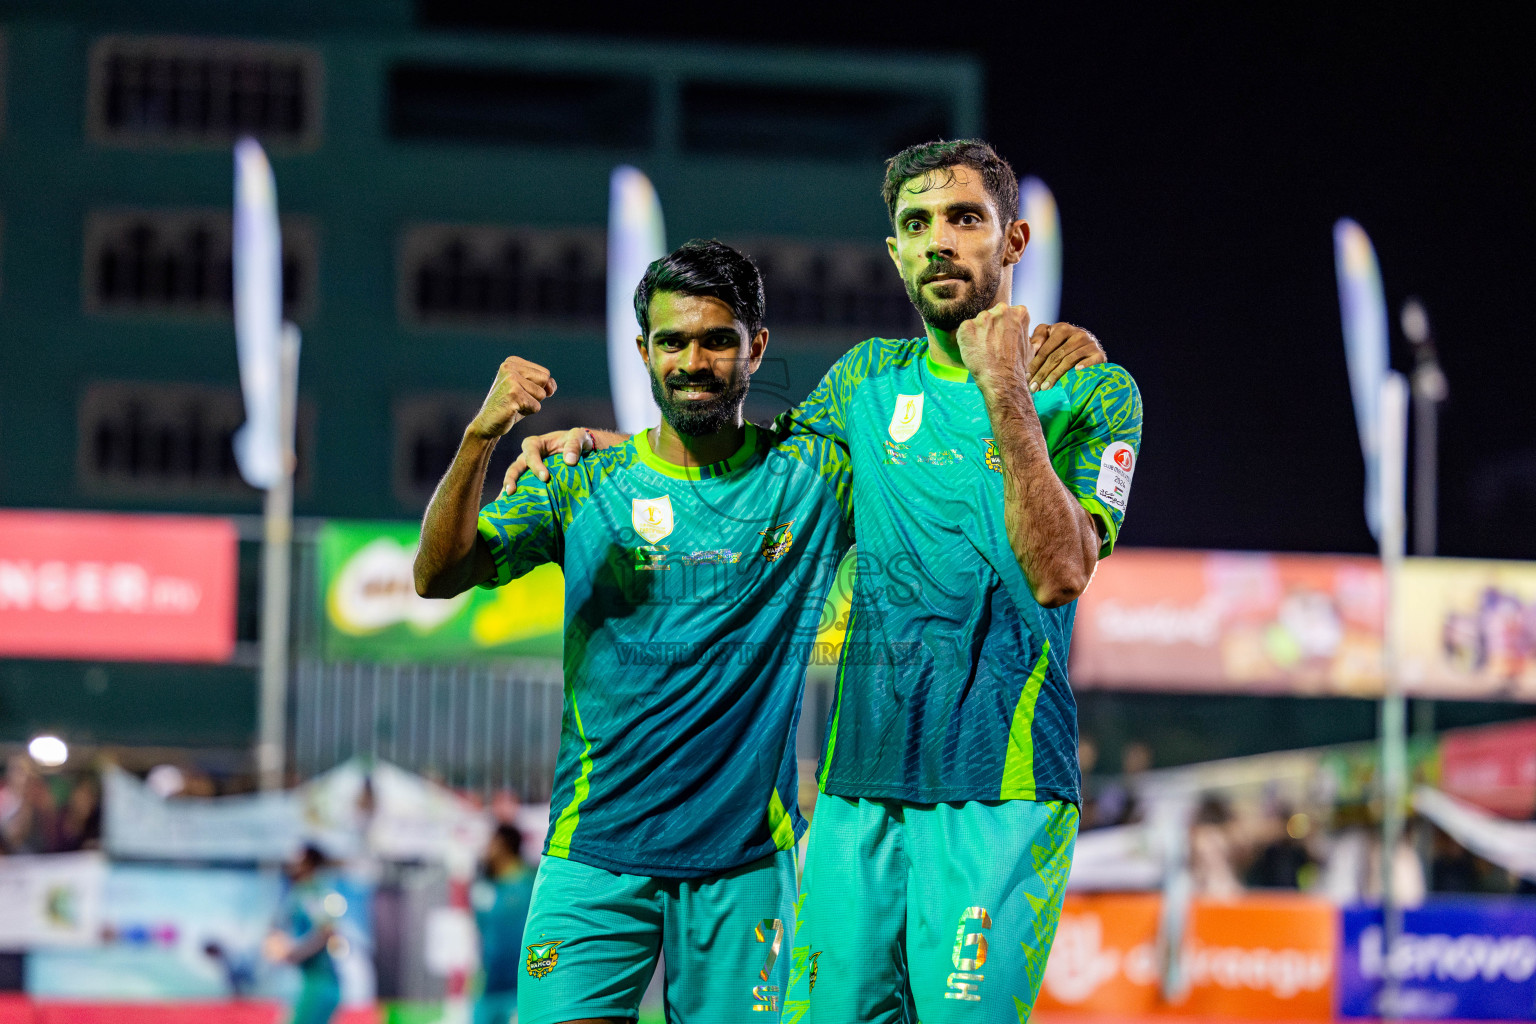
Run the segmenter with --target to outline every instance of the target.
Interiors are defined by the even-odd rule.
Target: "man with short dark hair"
[[[547,561],[559,562],[565,572],[565,707],[547,843],[534,884],[518,998],[520,1024],[633,1020],[660,953],[666,956],[668,1019],[689,1024],[750,1019],[776,1021],[787,980],[796,884],[795,847],[801,833],[794,740],[806,660],[819,627],[824,594],[850,541],[848,462],[838,445],[810,434],[782,441],[742,420],[742,402],[767,344],[761,278],[749,258],[718,242],[691,242],[651,265],[635,293],[639,351],[663,417],[660,424],[571,467],[551,459],[545,482],[532,474],[481,512],[479,498],[491,451],[500,437],[557,391],[549,370],[515,357],[507,359],[426,512],[416,566],[418,592],[446,598],[474,586],[499,586]]]
[[[1009,305],[1011,269],[1028,243],[1029,226],[1017,217],[1017,182],[1012,169],[985,142],[962,140],[910,147],[888,161],[882,193],[894,228],[887,249],[927,329],[920,339],[866,341],[842,357],[808,399],[785,416],[780,429],[831,439],[850,454],[859,524],[858,572],[819,777],[820,789],[802,885],[788,1020],[808,1010],[815,1024],[1025,1020],[1033,1008],[1061,907],[1078,820],[1077,715],[1065,672],[1075,602],[1117,537],[1140,444],[1141,400],[1131,376],[1113,363],[1074,368],[1050,389],[1032,389],[1030,373],[1047,347],[1062,353],[1072,325],[1029,327],[1028,310]]]
[[[521,856],[522,835],[514,825],[503,823],[498,826],[489,840],[483,861],[484,875],[469,891],[480,943],[481,989],[473,1010],[473,1024],[510,1024],[515,1019],[519,981],[523,964],[523,935],[531,899],[532,877]]]

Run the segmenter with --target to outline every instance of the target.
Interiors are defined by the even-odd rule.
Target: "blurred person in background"
[[[501,824],[491,836],[483,862],[484,877],[472,887],[471,896],[480,943],[482,978],[481,993],[475,1004],[473,1024],[507,1024],[515,1016],[518,982],[524,958],[523,932],[531,902],[533,875],[521,857],[522,834],[514,825]]]
[[[1310,818],[1283,803],[1271,803],[1266,809],[1257,838],[1259,848],[1243,877],[1246,885],[1256,888],[1298,889],[1309,888],[1317,873],[1316,860],[1306,842],[1312,830]]]
[[[1237,846],[1232,836],[1233,815],[1225,798],[1214,794],[1207,794],[1201,799],[1190,830],[1189,855],[1192,890],[1195,895],[1224,900],[1234,899],[1242,893],[1243,887],[1236,872]]]
[[[1126,743],[1121,749],[1121,776],[1102,785],[1095,804],[1095,827],[1104,827],[1131,824],[1141,821],[1144,814],[1140,789],[1145,773],[1151,769],[1154,760],[1152,749],[1147,743],[1138,740]]]
[[[0,852],[19,854],[52,852],[56,848],[57,810],[51,790],[30,757],[24,754],[15,754],[8,761],[4,787],[0,792]]]
[[[100,781],[93,772],[78,777],[60,816],[58,849],[63,852],[100,849],[101,844],[102,812]]]
[[[283,900],[273,929],[264,945],[264,953],[271,962],[292,964],[299,969],[300,986],[289,1024],[328,1024],[340,1004],[341,994],[338,972],[332,955],[336,945],[342,941],[336,933],[336,921],[345,911],[345,900],[321,879],[329,862],[322,850],[307,844],[284,868],[291,885]]]
[[[1382,897],[1382,842],[1380,815],[1365,802],[1356,801],[1336,807],[1332,842],[1329,847],[1322,872],[1321,888],[1331,901],[1340,905],[1380,902]],[[1412,827],[1404,829],[1393,858],[1394,887],[1400,906],[1413,907],[1422,904],[1427,888],[1425,870],[1412,841]]]
[[[1096,740],[1087,734],[1079,734],[1078,755],[1081,783],[1081,830],[1087,830],[1098,826],[1097,798],[1101,785],[1093,776],[1097,768],[1099,752]]]

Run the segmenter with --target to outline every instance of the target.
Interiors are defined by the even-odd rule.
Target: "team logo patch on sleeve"
[[[1134,451],[1127,443],[1118,441],[1110,444],[1103,453],[1095,491],[1099,499],[1123,513],[1126,509],[1136,458]]]
[[[526,962],[529,975],[535,978],[541,978],[547,976],[557,965],[559,957],[557,947],[565,940],[554,940],[527,945],[528,954]]]
[[[648,499],[632,499],[632,523],[637,533],[649,543],[653,545],[674,531],[674,517],[669,495],[664,495],[658,498]]]
[[[921,425],[923,409],[924,396],[921,392],[915,395],[898,395],[889,429],[890,438],[899,443],[910,439]]]

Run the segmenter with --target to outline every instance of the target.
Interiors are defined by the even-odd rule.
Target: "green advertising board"
[[[547,564],[495,590],[476,589],[449,600],[424,599],[415,594],[412,566],[419,539],[419,525],[411,523],[361,521],[329,521],[319,534],[319,576],[324,624],[324,649],[327,658],[391,661],[459,660],[476,657],[561,657],[563,635],[563,574],[557,565]]]

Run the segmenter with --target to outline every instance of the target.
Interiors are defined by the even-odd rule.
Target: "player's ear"
[[[886,238],[888,253],[891,260],[896,267],[899,275],[901,267],[897,249],[897,239],[893,236]]]
[[[644,335],[637,335],[635,340],[638,351],[643,363],[648,364],[648,353],[646,340]]]
[[[748,359],[750,371],[754,373],[758,370],[767,346],[769,337],[769,332],[767,328],[761,328],[749,343]]]
[[[1028,243],[1030,235],[1030,229],[1027,221],[1020,219],[1012,222],[1005,227],[1003,262],[1004,267],[1016,264],[1020,259]]]

